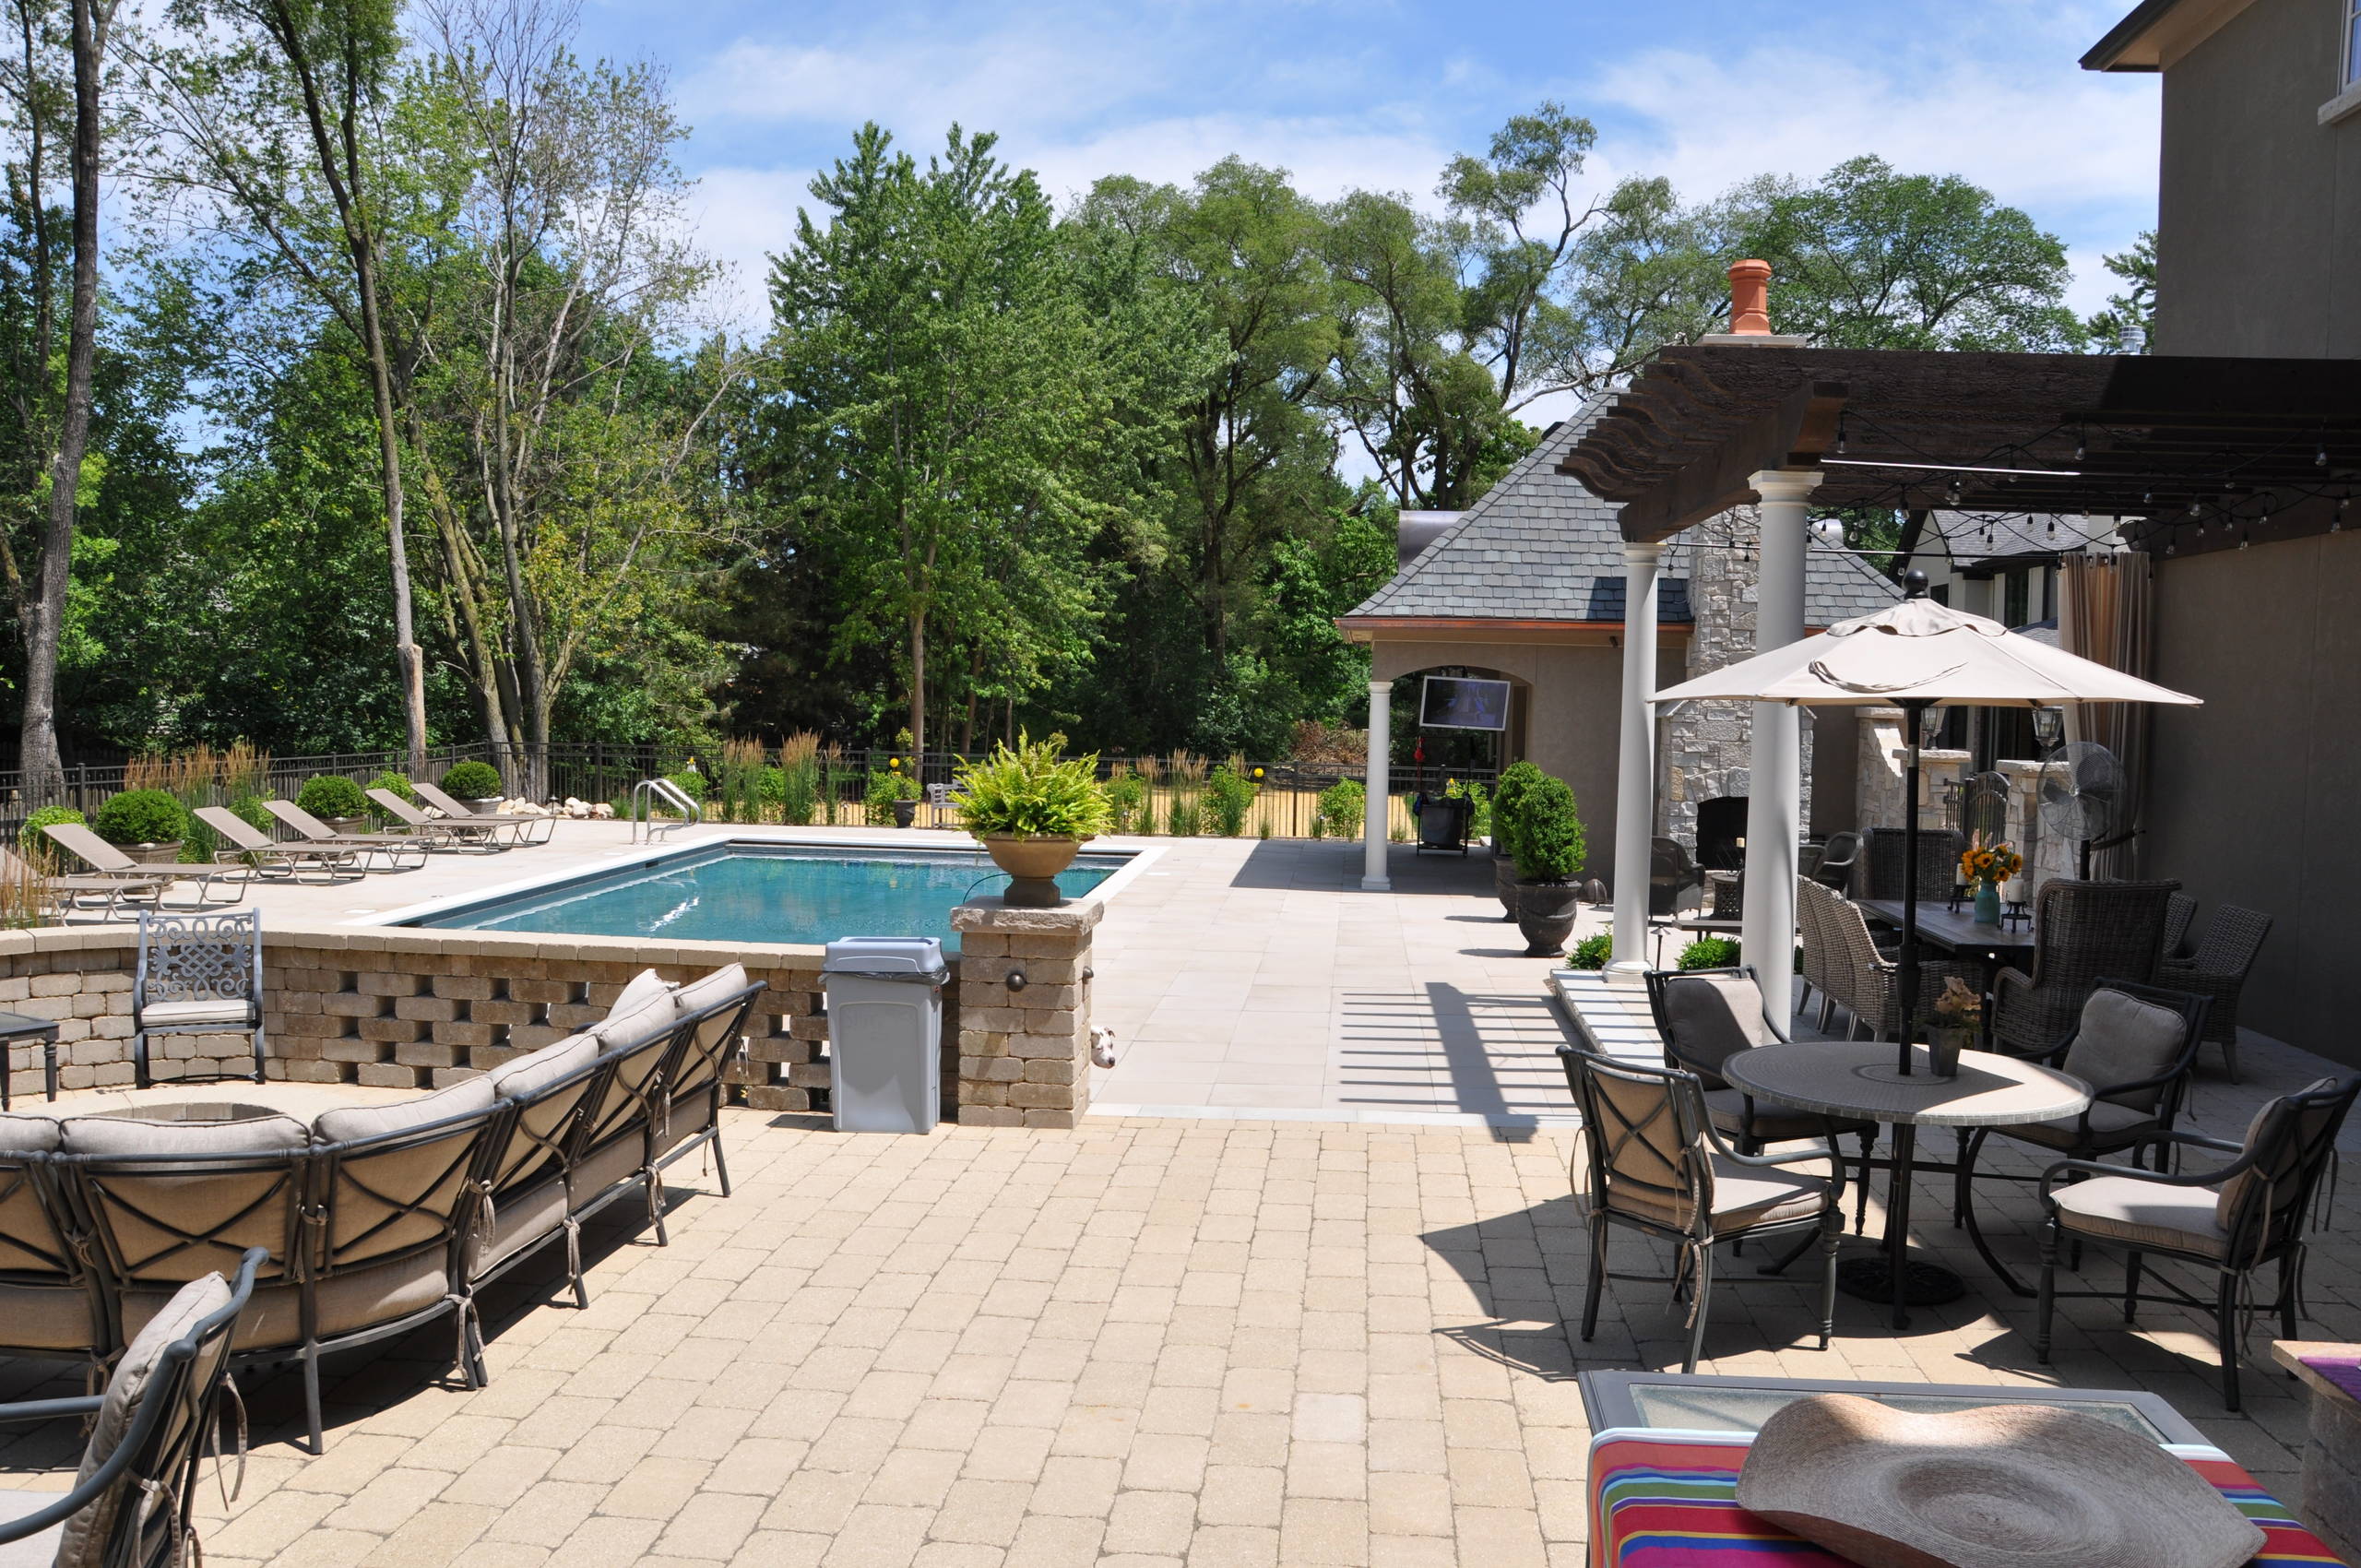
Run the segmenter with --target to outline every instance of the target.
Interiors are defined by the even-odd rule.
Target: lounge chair
[[[172,879],[160,875],[140,879],[103,874],[50,874],[0,848],[0,872],[18,884],[33,883],[69,910],[99,909],[108,919],[127,905],[155,905]]]
[[[465,820],[505,826],[513,830],[515,842],[521,846],[548,842],[553,830],[554,817],[512,815],[478,812],[430,783],[414,783],[412,789],[428,806],[444,814],[444,820]],[[531,830],[537,824],[541,830],[537,837]]]
[[[414,835],[445,848],[475,849],[489,852],[511,848],[516,841],[513,825],[517,819],[469,815],[454,817],[430,817],[387,789],[370,789],[365,793],[388,816],[406,825]]]
[[[244,862],[258,875],[276,873],[299,881],[307,868],[323,872],[322,881],[333,881],[340,871],[359,872],[362,850],[356,848],[330,849],[305,842],[289,844],[278,842],[224,807],[200,807],[194,814],[231,846],[216,849],[215,860],[222,863]]]
[[[416,866],[423,866],[430,845],[426,840],[406,834],[375,833],[340,834],[299,806],[283,800],[265,801],[265,809],[299,834],[316,849],[350,849],[359,853],[385,856],[389,869],[417,869],[401,867],[403,856],[416,856]]]
[[[77,824],[44,824],[42,831],[91,866],[99,875],[139,883],[192,881],[198,884],[196,907],[203,908],[217,883],[228,883],[237,889],[234,897],[219,902],[240,902],[252,877],[252,868],[241,865],[143,865],[135,861],[84,826]]]

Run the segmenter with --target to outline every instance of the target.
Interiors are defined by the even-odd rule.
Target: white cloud
[[[699,172],[696,190],[686,202],[683,218],[699,248],[725,266],[726,275],[717,289],[716,307],[741,330],[760,332],[768,326],[766,286],[769,255],[786,249],[793,235],[798,207],[809,206],[810,172],[718,166]]]

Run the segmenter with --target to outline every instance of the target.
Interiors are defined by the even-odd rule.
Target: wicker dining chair
[[[1799,1016],[1817,992],[1821,1003],[1817,1027],[1825,1030],[1835,1004],[1832,979],[1839,957],[1839,947],[1823,913],[1823,897],[1833,896],[1829,888],[1810,877],[1798,877],[1796,910],[1799,933],[1801,986],[1796,1010]]]
[[[1856,1038],[1864,1028],[1877,1039],[1897,1037],[1901,1028],[1900,965],[1897,954],[1880,945],[1857,905],[1829,893],[1819,900],[1822,923],[1831,932],[1838,956],[1831,979],[1836,987],[1835,995],[1852,1016],[1846,1038]],[[1981,973],[1975,965],[1932,957],[1922,944],[1919,961],[1918,1010],[1923,1019],[1949,980],[1955,975],[1972,987],[1981,987]]]
[[[2047,1056],[2070,1037],[2091,992],[2104,976],[2146,984],[2155,981],[2170,896],[2180,888],[2177,881],[2106,882],[2056,878],[2044,884],[2035,898],[2033,970],[2002,969],[1993,988],[1991,1028],[1993,1049],[2017,1056]]]
[[[1975,1129],[1963,1140],[1955,1173],[1954,1210],[1979,1253],[2007,1288],[2019,1296],[2034,1295],[1994,1254],[1978,1220],[1975,1201],[1975,1180],[2024,1182],[2031,1176],[1975,1170],[1987,1140],[1996,1136],[2065,1158],[2088,1160],[2131,1151],[2136,1168],[2141,1148],[2176,1125],[2208,1012],[2205,997],[2106,978],[2091,992],[2072,1036],[2047,1059],[2047,1064],[2092,1086],[2093,1102],[2078,1114],[2036,1123],[1983,1126]]]
[[[2233,905],[2217,907],[2193,955],[2182,960],[2172,957],[2170,943],[2156,972],[2159,983],[2206,997],[2210,1003],[2203,1039],[2222,1048],[2226,1072],[2233,1084],[2239,1081],[2236,1055],[2239,997],[2273,921],[2268,914]]]
[[[1607,1058],[1563,1045],[1559,1052],[1583,1116],[1584,1165],[1577,1167],[1577,1197],[1584,1202],[1591,1245],[1582,1332],[1584,1341],[1594,1338],[1605,1283],[1609,1279],[1676,1285],[1688,1292],[1691,1315],[1683,1373],[1694,1373],[1709,1319],[1714,1279],[1713,1249],[1721,1243],[1817,1229],[1821,1255],[1819,1348],[1827,1349],[1833,1335],[1838,1241],[1843,1226],[1843,1167],[1828,1147],[1813,1147],[1774,1156],[1745,1155],[1730,1146],[1714,1125],[1698,1076],[1686,1071]],[[1675,1274],[1670,1277],[1612,1273],[1608,1266],[1608,1235],[1617,1224],[1676,1246]],[[1761,1271],[1775,1275],[1782,1263]]]
[[[1880,827],[1869,830],[1863,850],[1865,868],[1855,878],[1856,897],[1874,900],[1904,900],[1907,896],[1903,865],[1907,832],[1899,827]],[[1922,828],[1919,833],[1917,890],[1921,903],[1949,899],[1958,884],[1958,862],[1965,842],[1959,831],[1946,828]]]
[[[2198,909],[2197,899],[2182,893],[2175,893],[2169,897],[2160,961],[2168,963],[2188,958],[2187,936]]]
[[[2140,1301],[2213,1310],[2225,1406],[2239,1410],[2239,1317],[2248,1277],[2269,1265],[2277,1265],[2277,1297],[2257,1311],[2278,1314],[2283,1338],[2297,1339],[2308,1218],[2319,1183],[2334,1158],[2336,1137],[2361,1087],[2358,1076],[2341,1082],[2329,1076],[2260,1108],[2239,1144],[2176,1131],[2152,1140],[2161,1145],[2201,1148],[2236,1157],[2218,1170],[2177,1175],[2127,1172],[2122,1167],[2079,1159],[2061,1161],[2045,1174],[2040,1196],[2049,1218],[2044,1234],[2035,1346],[2037,1360],[2049,1362],[2055,1301],[2061,1299],[2121,1300],[2125,1323],[2133,1323]],[[2068,1241],[2093,1243],[2126,1253],[2126,1281],[2122,1290],[2059,1290],[2055,1283],[2062,1249]],[[2147,1263],[2158,1257],[2213,1274],[2216,1291],[2209,1303]],[[2167,1294],[2142,1292],[2143,1268]]]

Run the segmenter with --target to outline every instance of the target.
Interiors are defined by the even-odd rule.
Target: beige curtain
[[[2153,563],[2145,552],[2127,551],[2105,556],[2070,557],[2061,564],[2058,627],[2060,646],[2066,651],[2143,679],[2153,678]],[[2126,826],[2140,823],[2149,752],[2150,709],[2145,704],[2069,704],[2064,706],[2068,739],[2094,741],[2107,747],[2121,763],[2126,781]],[[2094,876],[2129,878],[2141,874],[2141,839],[2136,839],[2093,857]]]

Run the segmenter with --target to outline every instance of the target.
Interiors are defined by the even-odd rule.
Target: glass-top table
[[[2136,1391],[1808,1380],[1691,1375],[1669,1372],[1584,1371],[1578,1379],[1593,1431],[1619,1428],[1753,1433],[1775,1412],[1800,1396],[1822,1393],[1848,1393],[1922,1414],[2000,1405],[2062,1406],[2136,1432],[2156,1443],[2204,1444],[2212,1441],[2158,1396]]]

